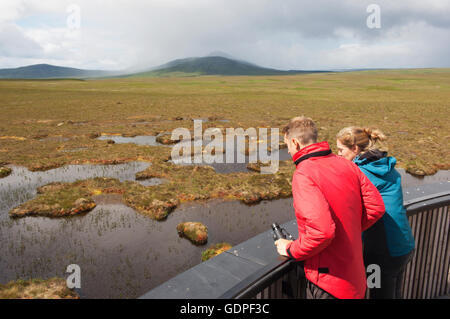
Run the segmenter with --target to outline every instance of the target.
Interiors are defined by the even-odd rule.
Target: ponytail
[[[384,134],[384,133],[377,129],[365,128],[363,128],[364,133],[366,133],[368,137],[373,143],[382,142],[386,141],[387,138],[386,137]]]
[[[341,130],[337,135],[337,139],[344,145],[349,148],[351,148],[357,145],[362,153],[376,149],[385,149],[383,142],[387,139],[383,132],[377,129],[356,127],[348,127]]]

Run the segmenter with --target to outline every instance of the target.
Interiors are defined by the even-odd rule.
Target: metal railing
[[[403,298],[433,298],[449,294],[450,288],[449,279],[449,226],[450,222],[449,213],[449,207],[447,202],[446,206],[438,207],[421,211],[417,211],[409,215],[409,219],[416,242],[416,251],[412,261],[407,265],[403,289]]]
[[[266,251],[274,250],[270,232],[259,235],[242,244],[240,249],[219,255],[211,261],[222,255],[221,260],[217,262],[224,266],[226,272],[232,272],[231,266],[236,259],[253,264],[256,269],[230,286],[229,280],[214,278],[214,270],[209,276],[201,269],[208,269],[211,265],[203,263],[169,281],[146,294],[140,298],[186,298],[267,299],[304,298],[306,283],[302,264],[287,258],[271,255],[271,262],[265,262],[257,256],[245,256],[239,255],[240,251],[251,253],[257,243],[259,249],[261,245],[272,245]],[[416,250],[412,260],[406,268],[403,289],[403,298],[434,298],[450,294],[450,257],[449,248],[450,204],[450,182],[446,182],[405,189],[404,194],[405,199],[404,203],[416,243]],[[288,225],[290,233],[295,234],[295,222]],[[219,268],[216,273],[223,273],[223,268]],[[199,282],[192,279],[198,275]],[[226,265],[229,260],[230,266]]]

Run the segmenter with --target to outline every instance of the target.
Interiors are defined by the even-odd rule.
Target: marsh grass
[[[90,134],[112,133],[135,135],[154,135],[180,127],[192,128],[192,118],[212,118],[203,127],[282,127],[289,118],[303,114],[311,117],[321,126],[320,139],[329,140],[334,149],[336,133],[343,127],[351,125],[374,126],[388,134],[391,154],[398,158],[400,166],[414,172],[416,166],[420,168],[417,173],[433,174],[437,169],[449,169],[447,141],[450,133],[447,123],[450,95],[450,69],[417,69],[413,70],[387,70],[287,76],[233,77],[205,76],[188,77],[111,79],[80,81],[0,81],[1,110],[3,122],[0,131],[0,137],[16,137],[21,139],[0,139],[0,161],[43,170],[73,163],[126,161],[144,157],[151,161],[166,156],[169,150],[156,147],[144,147],[131,144],[112,145],[89,138]],[[58,136],[71,139],[63,142],[53,141],[42,142],[32,138],[39,135]],[[77,152],[59,153],[61,147],[66,149],[88,148]],[[134,125],[136,120],[145,121],[146,125]],[[229,119],[229,124],[216,119]],[[409,131],[407,135],[396,132]]]
[[[280,170],[275,174],[242,173],[222,174],[217,174],[212,167],[204,166],[179,166],[166,162],[160,162],[152,165],[145,170],[136,174],[136,179],[164,178],[168,182],[153,186],[144,186],[138,182],[128,181],[121,182],[117,179],[107,178],[96,178],[77,181],[73,183],[54,183],[38,188],[38,196],[31,200],[11,210],[10,217],[38,216],[57,217],[70,216],[87,212],[95,207],[93,196],[101,194],[121,194],[123,202],[139,212],[156,220],[163,220],[182,202],[220,198],[228,200],[239,200],[247,204],[255,204],[261,201],[287,197],[291,196],[290,180],[293,169],[292,165],[280,165]],[[85,199],[82,205],[77,201]]]
[[[281,163],[279,172],[271,175],[262,175],[255,172],[220,174],[209,167],[187,167],[169,164],[171,148],[163,146],[111,143],[96,139],[102,135],[141,136],[154,136],[180,127],[193,128],[192,118],[208,119],[203,124],[203,128],[216,127],[223,129],[227,127],[265,127],[282,128],[290,118],[303,114],[312,117],[319,126],[319,140],[328,140],[335,151],[335,135],[343,127],[354,125],[377,127],[387,135],[390,155],[397,157],[398,165],[414,175],[433,175],[438,169],[450,169],[448,141],[450,130],[448,123],[450,94],[450,69],[419,69],[415,70],[388,70],[284,76],[238,77],[199,76],[187,77],[110,79],[81,81],[0,81],[1,110],[3,121],[0,130],[0,163],[25,166],[34,171],[43,171],[71,164],[118,164],[133,161],[151,161],[152,166],[136,175],[137,179],[164,178],[168,183],[149,187],[134,183],[115,181],[125,203],[139,212],[159,220],[164,219],[180,202],[220,198],[238,200],[251,204],[263,200],[290,196],[290,180],[293,169],[292,163]],[[39,195],[22,207],[35,208],[40,205],[58,205],[65,209],[72,209],[76,199],[93,197],[90,186],[106,191],[99,181],[89,180],[65,185],[65,189]],[[258,171],[261,165],[257,163],[249,168]]]
[[[79,296],[73,291],[68,288],[65,280],[61,278],[52,278],[47,280],[38,279],[24,280],[21,279],[4,284],[0,284],[0,299],[79,299]]]

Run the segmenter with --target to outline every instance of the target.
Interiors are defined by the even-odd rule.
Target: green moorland
[[[450,136],[448,121],[450,106],[450,69],[413,69],[277,76],[214,76],[130,78],[91,80],[0,81],[0,166],[10,164],[25,166],[34,171],[45,170],[69,164],[114,164],[138,160],[151,162],[153,166],[137,174],[138,178],[164,177],[168,182],[157,186],[146,187],[136,183],[94,179],[60,185],[53,191],[42,190],[36,198],[16,209],[14,215],[71,215],[93,207],[92,200],[94,195],[104,192],[122,193],[124,203],[153,218],[162,219],[181,202],[214,198],[237,199],[251,204],[260,200],[290,196],[290,175],[293,169],[292,163],[283,163],[279,172],[273,175],[262,175],[256,172],[249,173],[219,174],[210,169],[176,166],[167,161],[170,157],[170,148],[162,146],[140,146],[132,144],[114,144],[95,139],[101,134],[114,134],[127,136],[154,135],[180,127],[193,128],[192,118],[210,118],[202,127],[243,127],[282,127],[294,116],[305,115],[313,118],[317,123],[321,140],[328,140],[335,151],[335,135],[341,128],[352,125],[377,127],[387,134],[390,153],[398,159],[398,165],[417,175],[430,175],[441,169],[450,169],[448,140]]]

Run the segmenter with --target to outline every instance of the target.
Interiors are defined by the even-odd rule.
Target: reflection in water
[[[0,260],[0,283],[19,278],[46,278],[54,276],[66,277],[65,270],[69,264],[78,264],[81,268],[82,296],[90,298],[134,298],[201,262],[201,252],[211,244],[225,241],[235,245],[255,235],[268,229],[273,221],[283,223],[293,218],[291,199],[264,202],[257,206],[249,207],[237,202],[211,202],[198,205],[186,205],[179,208],[164,222],[158,222],[136,213],[130,208],[120,204],[120,198],[111,195],[96,199],[98,206],[87,215],[72,218],[54,219],[35,217],[14,220],[6,219],[1,222],[0,249],[2,253]],[[176,224],[188,221],[198,221],[207,225],[209,232],[208,245],[200,247],[194,246],[187,240],[179,237],[176,230]]]

